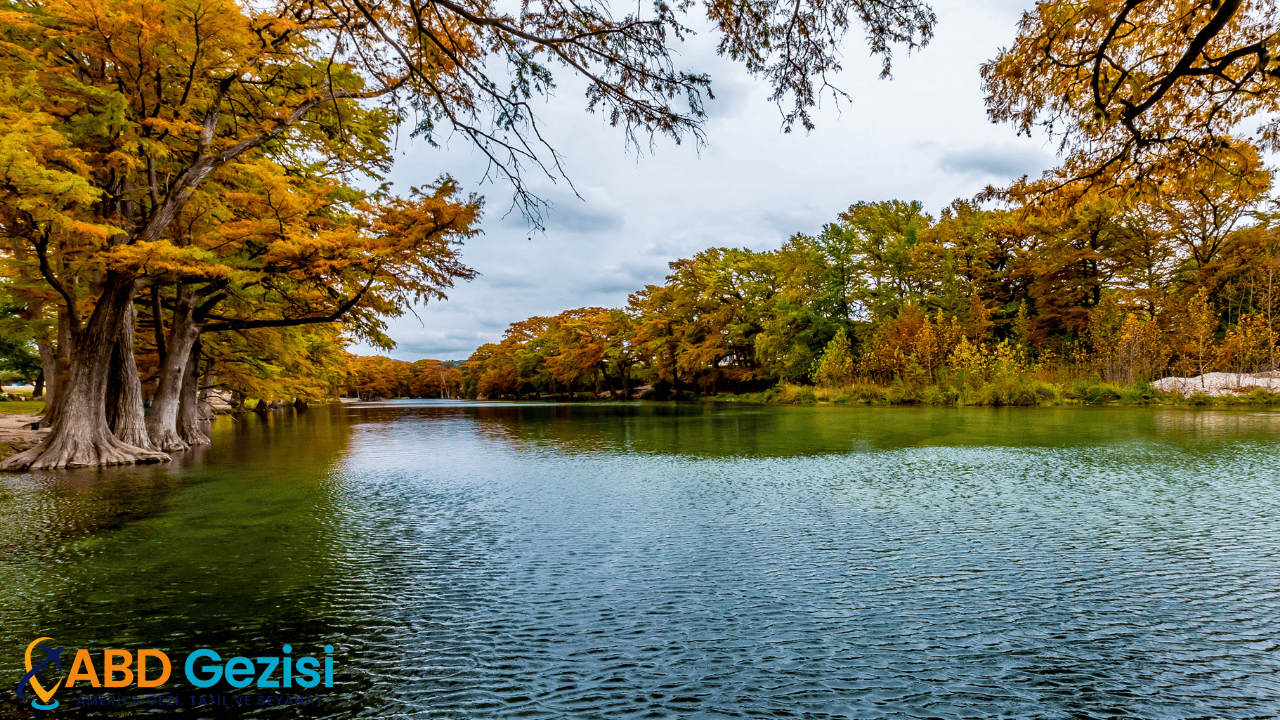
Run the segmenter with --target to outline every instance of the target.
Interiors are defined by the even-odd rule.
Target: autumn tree
[[[8,462],[8,467],[102,464],[163,459],[165,454],[120,441],[103,411],[110,374],[129,389],[138,381],[118,345],[138,291],[150,288],[154,263],[199,259],[170,232],[204,185],[226,171],[274,152],[292,169],[319,162],[330,175],[377,174],[387,160],[363,151],[412,113],[416,132],[432,140],[440,131],[460,133],[491,159],[493,169],[514,183],[518,203],[537,212],[523,182],[522,165],[556,168],[555,152],[543,150],[529,100],[552,89],[557,65],[588,80],[588,108],[601,111],[635,143],[655,134],[700,138],[708,77],[675,68],[670,45],[687,31],[682,18],[694,6],[656,6],[653,14],[615,16],[606,3],[540,2],[513,16],[486,2],[398,0],[370,5],[362,2],[237,4],[231,0],[109,0],[93,4],[53,0],[4,7],[0,54],[7,162],[0,222],[17,256],[26,256],[58,296],[65,316],[67,368],[51,413],[53,428],[47,443]],[[837,66],[838,46],[853,24],[865,28],[873,51],[888,65],[892,44],[916,47],[928,42],[935,19],[927,7],[910,0],[876,3],[852,0],[800,9],[769,2],[747,9],[715,0],[704,7],[722,37],[722,50],[771,82],[777,99],[795,100],[783,122],[810,125],[807,111]],[[160,379],[167,395],[179,380],[189,329],[180,334]],[[182,446],[171,434],[168,409],[154,425],[162,446]],[[207,305],[207,299],[174,299],[180,318]],[[190,285],[191,272],[157,281]],[[348,296],[326,309],[347,312]]]
[[[337,324],[309,324],[279,328],[261,328],[232,332],[206,334],[199,339],[198,354],[192,358],[191,376],[198,379],[200,390],[218,389],[231,393],[232,399],[244,404],[253,400],[285,400],[295,398],[323,398],[336,396],[346,383],[351,371],[351,359],[344,349],[346,342]]]
[[[1224,154],[1249,153],[1248,142],[1232,136],[1245,121],[1280,110],[1280,73],[1276,50],[1279,39],[1275,4],[1264,0],[1200,0],[1172,3],[1155,0],[1050,0],[1023,14],[1015,42],[982,67],[988,114],[993,122],[1010,122],[1024,135],[1039,129],[1059,141],[1066,157],[1060,173],[1063,182],[1124,183],[1185,167],[1215,164],[1227,169]],[[1280,120],[1264,120],[1253,141],[1270,150],[1280,149]]]
[[[115,379],[133,397],[138,382],[130,348],[115,349],[129,334],[134,294],[146,284],[150,264],[189,260],[193,250],[172,239],[169,231],[210,176],[259,156],[274,143],[296,140],[313,152],[342,154],[349,141],[329,134],[345,113],[364,113],[355,100],[366,95],[364,81],[346,66],[318,63],[314,41],[294,22],[269,13],[250,12],[231,2],[198,5],[144,1],[85,4],[56,2],[11,8],[5,11],[0,71],[13,101],[7,109],[27,126],[3,128],[16,161],[10,164],[0,204],[4,232],[59,295],[68,326],[69,366],[53,405],[52,431],[44,443],[7,461],[10,468],[120,463],[164,458],[163,453],[118,438],[106,418],[107,391]],[[133,427],[141,417],[140,403],[121,419]],[[169,384],[180,384],[180,371]]]
[[[418,398],[438,397],[447,399],[457,397],[462,390],[463,376],[458,368],[436,360],[425,359],[411,363],[411,376],[406,394]]]
[[[209,183],[220,191],[203,202],[192,201],[193,216],[176,235],[184,248],[201,252],[195,263],[174,261],[151,270],[155,289],[162,279],[174,283],[162,302],[170,308],[168,338],[156,344],[163,349],[158,383],[147,422],[152,441],[165,450],[181,450],[187,444],[208,442],[189,422],[178,420],[184,409],[181,393],[188,358],[202,333],[238,331],[340,321],[350,335],[387,347],[381,317],[398,314],[413,303],[441,299],[456,279],[468,279],[475,274],[457,259],[457,240],[470,234],[479,209],[475,200],[456,198],[457,187],[447,178],[431,188],[415,189],[409,198],[369,198],[342,184],[320,181],[264,161],[248,168],[244,184]],[[152,324],[159,316],[153,308]]]
[[[1080,335],[1085,331],[1091,310],[1101,303],[1104,293],[1120,272],[1134,234],[1127,220],[1125,200],[1119,193],[1061,193],[1050,201],[1029,207],[1024,221],[1030,237],[1014,271],[1023,282],[1026,297],[1034,303],[1037,311],[1036,332],[1041,335]],[[1021,298],[1013,297],[1008,299],[1017,303]]]
[[[813,372],[813,377],[816,382],[828,388],[838,387],[850,384],[853,380],[856,367],[849,339],[842,327],[830,342],[816,363]]]
[[[1256,373],[1262,371],[1274,370],[1273,362],[1278,334],[1268,325],[1266,318],[1259,315],[1249,314],[1242,317],[1226,334],[1222,343],[1218,359],[1218,366],[1223,370],[1239,373]]]
[[[1212,361],[1215,347],[1215,337],[1219,323],[1218,318],[1209,302],[1207,290],[1202,287],[1192,297],[1188,298],[1176,323],[1175,348],[1180,358],[1180,363],[1187,375],[1199,375],[1203,386],[1203,376]]]
[[[1069,373],[1128,383],[1154,380],[1174,363],[1181,371],[1202,373],[1211,368],[1256,369],[1275,366],[1277,351],[1273,318],[1280,241],[1271,214],[1236,210],[1236,201],[1224,200],[1215,224],[1193,198],[1174,203],[1148,185],[1141,190],[1076,186],[1050,196],[1010,193],[1021,204],[988,210],[969,200],[952,203],[933,223],[916,202],[857,203],[818,238],[797,234],[775,252],[713,248],[673,263],[664,284],[648,286],[628,297],[634,331],[624,346],[639,372],[660,390],[696,386],[744,391],[782,382],[847,383],[850,357],[857,375],[878,382],[973,384],[1028,374],[1043,378]],[[594,362],[608,379],[615,373],[596,343],[605,342],[586,324],[607,314],[594,307],[513,324],[499,346],[482,348],[467,365],[469,378],[500,377],[498,357],[537,357],[542,368],[577,362],[577,375],[560,374],[562,388],[587,376]],[[1213,275],[1186,271],[1196,257],[1175,228],[1192,226],[1219,237]],[[1207,203],[1218,189],[1185,187]],[[1269,172],[1256,176],[1257,188],[1269,185]],[[1228,329],[1225,343],[1216,342],[1220,323]],[[512,382],[528,382],[512,372]]]

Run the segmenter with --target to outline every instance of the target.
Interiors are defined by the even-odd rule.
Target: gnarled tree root
[[[211,444],[211,440],[198,423],[183,423],[179,429],[182,438],[189,446],[203,445],[207,445]]]
[[[133,422],[135,423],[126,423],[121,427],[117,427],[113,433],[120,442],[127,445],[146,450],[152,450],[153,448],[145,427],[142,423]]]
[[[152,427],[150,431],[152,445],[157,449],[166,452],[177,452],[189,450],[189,445],[178,435],[175,429],[168,429],[162,430]]]
[[[138,447],[124,443],[112,435],[87,437],[79,432],[57,437],[50,436],[35,447],[15,455],[0,463],[0,470],[34,470],[134,464],[141,463],[166,462],[171,459],[168,454]]]

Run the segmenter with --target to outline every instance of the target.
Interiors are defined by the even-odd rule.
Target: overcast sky
[[[487,197],[482,233],[466,243],[462,258],[481,275],[452,289],[446,302],[434,302],[390,322],[390,335],[399,345],[390,355],[400,359],[465,359],[478,345],[498,340],[508,323],[577,307],[625,305],[627,295],[649,283],[662,283],[669,262],[714,246],[775,249],[797,232],[815,233],[855,201],[920,200],[934,216],[955,197],[969,198],[985,187],[1053,166],[1053,151],[1040,140],[1016,137],[1010,125],[991,125],[985,116],[978,66],[1013,41],[1020,13],[1032,3],[1006,0],[935,1],[938,24],[932,44],[916,54],[895,53],[893,80],[878,80],[879,65],[856,34],[851,36],[837,83],[854,98],[837,106],[828,97],[815,115],[816,131],[782,134],[779,109],[767,101],[769,88],[714,52],[714,37],[706,32],[678,48],[687,67],[710,74],[716,99],[708,103],[707,147],[658,142],[653,154],[627,153],[622,132],[584,111],[583,86],[560,78],[556,96],[538,111],[549,140],[563,155],[565,169],[583,199],[576,199],[564,184],[531,177],[533,188],[554,204],[543,233],[534,232],[516,213],[503,217],[511,203],[510,186],[481,183],[484,160],[459,138],[440,149],[403,139],[392,179],[400,193],[449,172],[465,187]],[[374,350],[356,345],[352,351],[370,355]]]

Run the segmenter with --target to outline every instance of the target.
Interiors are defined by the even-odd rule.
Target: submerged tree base
[[[212,440],[204,431],[199,422],[185,422],[180,425],[179,432],[185,443],[189,446],[210,445]]]
[[[15,455],[0,463],[0,470],[36,470],[165,462],[172,459],[167,453],[150,450],[127,444],[108,434],[104,437],[82,433],[71,432],[55,437],[51,435],[38,445]]]
[[[179,452],[189,450],[189,445],[178,434],[176,430],[166,429],[161,430],[153,427],[151,430],[151,440],[153,445],[160,450],[167,452]]]

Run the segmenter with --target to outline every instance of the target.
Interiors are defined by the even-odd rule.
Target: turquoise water
[[[999,409],[475,404],[442,401],[373,403],[215,422],[214,445],[159,466],[0,476],[0,716],[35,716],[14,694],[27,644],[42,635],[67,648],[161,648],[174,660],[174,678],[154,691],[126,690],[138,706],[84,705],[108,690],[62,689],[54,716],[563,717],[1256,718],[1280,716],[1280,413],[1106,408]],[[313,657],[334,645],[334,687],[305,690],[194,688],[182,680],[182,660],[198,647],[249,657],[280,654],[284,644]],[[259,705],[273,698],[304,699],[302,705]],[[148,706],[163,695],[182,704]]]

